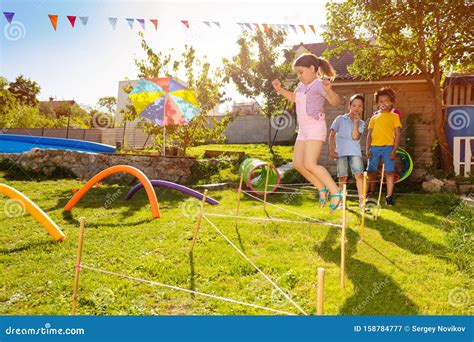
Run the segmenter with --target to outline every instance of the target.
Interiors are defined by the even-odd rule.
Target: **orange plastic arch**
[[[149,179],[143,172],[136,168],[131,166],[125,165],[118,165],[106,169],[100,172],[94,176],[78,191],[77,191],[65,206],[63,211],[71,211],[72,209],[88,191],[91,188],[97,183],[103,179],[115,173],[124,172],[128,173],[138,178],[138,179],[143,185],[145,189],[151,206],[152,215],[155,219],[160,217],[159,207],[157,197],[152,185]]]
[[[0,184],[0,193],[14,200],[20,205],[41,224],[56,241],[62,241],[66,238],[64,234],[61,230],[49,216],[38,206],[26,196],[14,188],[9,186],[5,184]]]

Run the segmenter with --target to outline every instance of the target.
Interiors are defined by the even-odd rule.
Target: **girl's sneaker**
[[[387,196],[386,199],[386,205],[391,206],[393,206],[394,205],[393,198],[392,196]]]

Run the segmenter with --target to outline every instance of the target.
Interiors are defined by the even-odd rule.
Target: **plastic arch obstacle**
[[[23,194],[14,188],[4,184],[0,184],[0,193],[5,195],[19,202],[26,210],[31,215],[41,224],[56,241],[61,241],[65,240],[66,236],[61,230],[52,220],[46,213],[27,197]]]
[[[409,153],[405,150],[401,148],[398,148],[397,153],[397,154],[401,159],[404,164],[404,168],[399,176],[400,177],[396,182],[396,183],[404,181],[405,179],[409,177],[413,170],[413,162],[411,157]]]
[[[280,183],[280,176],[279,172],[274,165],[267,163],[255,158],[248,158],[243,161],[240,166],[239,170],[239,174],[243,174],[244,180],[247,185],[250,189],[258,194],[262,194],[266,191],[267,193],[271,193],[277,190]],[[265,187],[267,181],[266,176],[268,172],[268,186],[266,190]]]
[[[204,195],[199,192],[182,185],[172,182],[161,180],[151,180],[151,184],[154,186],[158,186],[163,187],[170,188],[200,199],[202,199]],[[139,183],[130,190],[127,194],[124,200],[130,200],[134,195],[138,191],[143,188],[143,184]],[[206,197],[206,201],[208,204],[215,205],[219,204],[217,201],[210,197]]]
[[[155,192],[151,183],[147,176],[141,171],[134,167],[126,165],[117,165],[106,169],[100,172],[94,176],[78,191],[77,191],[64,207],[64,211],[71,211],[72,209],[88,191],[91,188],[97,183],[103,179],[113,174],[123,172],[128,173],[138,178],[141,183],[145,189],[151,206],[152,216],[159,219],[160,215],[158,201]]]

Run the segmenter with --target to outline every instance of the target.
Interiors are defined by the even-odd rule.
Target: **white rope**
[[[316,191],[312,191],[313,189],[299,188],[300,189],[293,187],[288,187],[279,185],[278,189],[280,189],[295,190],[305,191],[309,193],[313,193]],[[314,190],[316,190],[315,188]]]
[[[81,264],[80,267],[83,268],[110,275],[112,275],[149,284],[163,287],[175,290],[186,292],[203,296],[224,301],[252,307],[273,312],[286,315],[295,315],[294,313],[290,313],[258,305],[239,301],[227,298],[195,291],[178,287],[176,286],[168,285],[156,282],[123,274],[113,272],[99,269]]]
[[[232,215],[218,214],[214,214],[206,213],[207,216],[220,217],[234,218],[243,219],[253,220],[262,221],[286,222],[290,223],[307,224],[313,224],[319,225],[320,223],[316,221],[305,221],[289,220],[277,218],[270,218],[252,217],[242,216]],[[338,225],[338,227],[342,227],[342,225]]]
[[[295,191],[276,191],[272,192],[267,192],[267,195],[284,194],[302,194],[300,195],[306,194],[310,194],[309,192]],[[262,194],[265,192],[260,191],[256,191],[246,190],[247,192],[252,193]]]
[[[307,314],[297,303],[292,300],[290,296],[286,293],[274,282],[262,271],[252,262],[250,258],[249,258],[234,244],[228,239],[226,235],[221,232],[218,227],[213,224],[207,217],[205,213],[201,216],[227,241],[243,258],[247,261],[260,273],[261,273],[264,278],[276,289],[291,303],[301,312],[305,315],[307,315]]]
[[[312,217],[301,214],[298,213],[273,204],[268,202],[265,204],[275,207],[279,209],[293,214],[301,217],[309,219],[322,225],[325,225],[337,227],[342,227],[342,225],[332,223],[323,221]],[[263,203],[265,203],[263,200],[250,194],[245,191],[241,191],[245,194]]]

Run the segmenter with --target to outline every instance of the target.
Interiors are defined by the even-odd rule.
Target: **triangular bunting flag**
[[[269,30],[268,25],[269,24],[262,24],[263,28],[264,28],[264,32],[267,33],[268,33]]]
[[[290,25],[292,24],[288,25],[293,29],[293,31],[297,34],[296,26],[294,25]]]
[[[67,18],[69,21],[72,27],[73,29],[75,24],[76,18],[76,16],[67,16]]]
[[[187,21],[181,20],[181,21],[189,30],[190,26],[189,28],[189,22]]]
[[[253,25],[254,25],[259,32],[261,32],[261,28],[260,28],[259,24],[254,23]]]
[[[210,29],[211,27],[211,23],[208,21],[203,21],[204,25],[205,23]]]
[[[157,30],[158,26],[158,20],[156,19],[150,19],[150,20],[154,26],[155,27],[155,31]]]
[[[54,15],[48,14],[49,18],[54,29],[56,32],[57,27],[58,17],[58,15]]]
[[[213,22],[213,24],[220,28],[221,28],[220,23],[218,22]]]
[[[139,23],[141,26],[144,31],[145,29],[145,20],[143,19],[136,19]]]
[[[114,31],[116,29],[117,19],[118,18],[109,17],[108,19]]]
[[[79,18],[81,22],[84,26],[86,26],[88,22],[88,17],[82,16],[79,17]]]
[[[250,23],[244,23],[244,24],[251,32],[253,30],[252,27]]]
[[[303,31],[306,35],[306,30],[304,25],[299,25],[299,26]]]
[[[285,31],[289,32],[289,25],[287,24],[283,24]]]
[[[4,15],[9,24],[11,24],[13,19],[13,16],[16,14],[12,12],[3,12]]]
[[[246,30],[244,24],[242,23],[237,23],[240,27],[242,30]]]
[[[314,25],[308,25],[314,34],[316,34]]]
[[[134,19],[132,18],[126,18],[126,20],[129,25],[131,29],[133,29]]]

